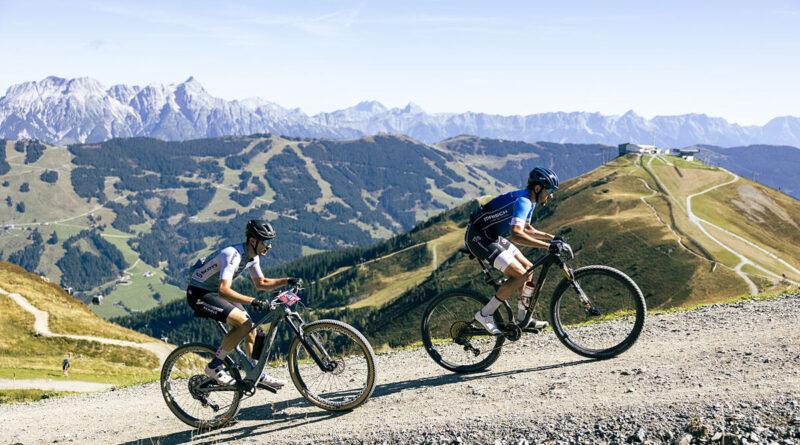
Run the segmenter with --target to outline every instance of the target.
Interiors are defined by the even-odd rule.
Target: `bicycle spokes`
[[[644,320],[645,306],[641,293],[630,278],[615,269],[604,266],[589,266],[578,270],[570,284],[574,292],[568,291],[565,287],[556,292],[552,305],[554,327],[556,334],[565,345],[577,353],[594,358],[604,358],[613,356],[628,348],[637,338]]]
[[[205,345],[192,344],[183,346],[172,353],[168,358],[162,370],[161,382],[162,392],[169,408],[183,421],[195,427],[208,426],[213,426],[225,423],[238,412],[238,406],[241,394],[235,385],[229,386],[220,385],[205,374],[205,365],[214,358],[215,350]]]

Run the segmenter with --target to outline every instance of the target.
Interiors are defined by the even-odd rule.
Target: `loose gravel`
[[[179,422],[167,408],[156,383],[36,402],[0,406],[3,428],[0,443],[254,443],[315,443],[358,444],[366,443],[495,444],[763,444],[800,445],[800,294],[790,294],[775,298],[709,306],[685,312],[651,314],[638,344],[618,358],[604,361],[586,360],[564,348],[550,331],[537,335],[530,334],[505,347],[499,360],[486,372],[468,375],[454,375],[435,364],[422,349],[387,352],[377,357],[378,385],[370,402],[349,413],[330,413],[315,407],[301,398],[291,384],[276,395],[261,391],[244,402],[237,420],[224,428],[200,433]],[[274,369],[273,375],[289,379],[286,367]]]

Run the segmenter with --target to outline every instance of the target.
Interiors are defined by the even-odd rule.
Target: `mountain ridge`
[[[118,84],[107,88],[98,81],[88,77],[69,79],[52,76],[39,80],[12,85],[0,99],[0,137],[10,139],[33,138],[57,145],[100,142],[115,137],[147,136],[167,140],[179,140],[270,132],[295,137],[321,137],[337,139],[351,139],[381,133],[402,134],[427,143],[433,143],[463,134],[531,142],[545,140],[557,142],[617,144],[623,140],[650,144],[654,139],[659,146],[683,147],[695,144],[726,146],[765,144],[800,146],[800,117],[784,116],[775,118],[762,126],[744,126],[700,113],[671,116],[656,116],[648,120],[631,110],[621,115],[605,115],[595,112],[552,112],[524,115],[503,115],[468,111],[463,113],[427,113],[411,101],[404,108],[388,108],[375,100],[363,101],[351,107],[309,115],[296,108],[288,109],[263,98],[227,100],[211,96],[193,76],[178,84],[149,84],[145,86]]]

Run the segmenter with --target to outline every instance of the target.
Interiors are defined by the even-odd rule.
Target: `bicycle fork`
[[[586,313],[592,316],[599,316],[601,313],[592,303],[580,285],[575,278],[573,270],[567,266],[563,261],[560,264],[561,269],[571,286],[576,292],[578,297],[585,309]]]
[[[302,328],[302,319],[300,319],[301,325],[300,327],[296,326],[291,319],[287,317],[287,321],[296,334],[300,342],[323,373],[324,372],[332,372],[337,366],[336,362],[330,356],[326,350],[313,333],[307,337]]]

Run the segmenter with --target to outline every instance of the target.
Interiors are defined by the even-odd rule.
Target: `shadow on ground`
[[[248,438],[265,441],[270,441],[269,434],[307,424],[311,424],[332,418],[363,414],[352,411],[346,412],[330,412],[319,409],[290,415],[285,413],[287,408],[296,406],[312,408],[313,406],[302,397],[286,401],[245,408],[240,411],[236,419],[223,428],[210,431],[191,429],[162,436],[153,436],[123,443],[124,445],[141,444],[157,444],[166,445],[190,442],[200,444],[223,443]],[[569,367],[597,361],[592,359],[581,360],[522,369],[497,372],[486,371],[472,374],[455,374],[451,373],[385,384],[377,386],[371,398],[375,399],[407,390],[425,387],[434,387],[477,380],[495,379],[518,374],[542,372],[548,370]],[[262,422],[245,426],[243,421],[258,421]]]

